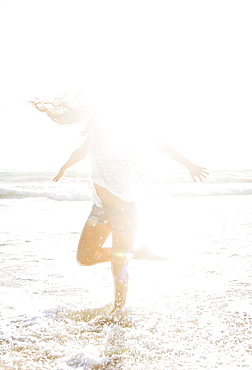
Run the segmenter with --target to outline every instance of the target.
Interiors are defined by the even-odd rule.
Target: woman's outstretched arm
[[[81,160],[85,158],[88,152],[89,143],[89,139],[87,136],[87,138],[83,145],[73,152],[67,161],[61,168],[57,175],[54,177],[53,181],[56,182],[62,177],[67,169],[77,163]]]
[[[173,148],[161,141],[159,142],[155,142],[154,145],[158,150],[164,153],[174,160],[181,164],[188,169],[192,178],[195,183],[197,178],[201,181],[209,174],[206,168],[194,164],[185,157],[180,153]]]

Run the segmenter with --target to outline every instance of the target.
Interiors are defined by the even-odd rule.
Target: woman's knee
[[[82,258],[81,257],[77,255],[76,258],[78,264],[82,266],[86,266],[90,265],[89,262],[89,260]]]
[[[93,264],[94,264],[94,253],[91,253],[87,251],[83,251],[83,249],[78,249],[76,257],[78,264],[84,266],[89,266]]]

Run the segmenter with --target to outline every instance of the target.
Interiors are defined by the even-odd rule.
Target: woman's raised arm
[[[67,169],[77,163],[81,160],[85,158],[88,152],[89,142],[89,137],[87,137],[86,141],[82,144],[83,145],[73,152],[67,161],[61,168],[57,175],[54,177],[53,181],[56,182],[62,177]]]
[[[178,162],[188,169],[192,178],[195,183],[197,177],[202,182],[204,177],[205,179],[207,175],[209,175],[206,168],[194,164],[185,157],[183,155],[173,148],[161,141],[160,142],[156,142],[152,144],[160,151],[164,153],[174,160]]]

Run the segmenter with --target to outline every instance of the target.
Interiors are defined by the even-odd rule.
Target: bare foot
[[[121,306],[116,305],[118,306],[114,306],[113,310],[110,313],[110,314],[117,315],[121,316],[122,315],[125,313],[125,305],[119,305]]]

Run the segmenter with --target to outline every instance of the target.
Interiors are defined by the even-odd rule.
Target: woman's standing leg
[[[114,231],[112,231],[113,244],[112,245],[111,264],[114,281],[115,296],[114,309],[120,309],[125,305],[128,288],[128,278],[129,280],[128,271],[128,261],[130,257],[132,247],[134,240],[134,236],[131,234],[126,234]]]

